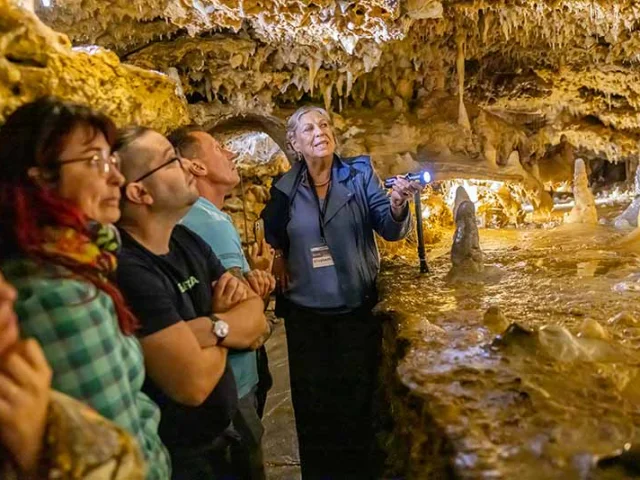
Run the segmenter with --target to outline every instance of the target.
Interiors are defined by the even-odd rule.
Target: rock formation
[[[576,203],[564,222],[568,223],[598,224],[598,217],[594,197],[589,188],[588,179],[584,160],[578,158],[575,162],[574,172],[573,187],[574,201]]]
[[[314,102],[342,114],[347,147],[385,156],[377,162],[389,166],[408,153],[414,161],[454,164],[448,169],[466,170],[483,178],[505,174],[506,161],[516,150],[527,173],[517,172],[517,181],[532,175],[534,164],[560,143],[562,135],[586,159],[625,160],[637,155],[640,123],[638,89],[640,72],[634,59],[640,42],[636,34],[637,8],[631,0],[616,2],[591,2],[588,6],[569,0],[543,0],[539,2],[426,0],[325,0],[310,2],[277,0],[232,2],[225,0],[186,0],[96,1],[58,0],[52,5],[38,2],[37,12],[48,25],[69,35],[76,45],[100,45],[114,50],[126,62],[178,76],[192,109],[209,112],[210,117],[256,113],[284,116],[299,102]],[[379,134],[402,127],[405,141],[397,146]],[[535,203],[548,208],[543,197]]]
[[[462,275],[478,273],[484,271],[483,256],[479,243],[479,234],[476,221],[475,208],[474,204],[469,199],[468,195],[462,186],[457,188],[456,195],[456,205],[454,208],[454,215],[456,227],[451,252],[452,269],[449,273],[449,279]]]
[[[511,325],[498,305],[491,305],[486,311],[483,316],[483,323],[492,333],[499,334],[503,332]]]
[[[55,32],[46,26],[32,13],[7,0],[0,0],[0,125],[6,116],[22,104],[45,94],[55,95],[63,98],[87,103],[107,113],[120,125],[131,123],[145,124],[163,132],[171,128],[189,122],[185,100],[176,95],[176,83],[165,75],[122,64],[115,54],[98,47],[72,48],[67,36]]]
[[[636,168],[634,187],[634,192],[635,196],[632,202],[622,214],[615,218],[614,224],[616,228],[636,227],[640,226],[639,220],[640,214],[640,165]]]
[[[579,336],[583,338],[600,339],[605,340],[609,340],[609,335],[604,326],[600,324],[597,320],[590,318],[586,318],[583,322],[580,327]]]
[[[461,186],[456,189],[455,193],[453,210],[452,212],[455,221],[457,218],[457,213],[458,209],[463,202],[472,202],[465,188]]]
[[[607,341],[608,336],[601,325],[595,333],[592,327],[587,328],[588,332],[578,337],[573,334],[565,327],[558,325],[550,325],[544,326],[535,331],[529,330],[515,323],[513,323],[502,336],[494,341],[494,345],[500,347],[521,349],[532,355],[545,355],[559,362],[587,361],[594,362],[610,362],[621,361],[626,358],[632,358],[637,360],[638,356],[636,352]]]
[[[343,154],[370,153],[382,177],[428,166],[437,180],[452,178],[487,178],[522,182],[538,212],[549,211],[553,205],[542,184],[550,171],[554,181],[568,180],[568,168],[554,168],[570,147],[588,161],[595,158],[621,162],[637,156],[640,134],[639,70],[632,60],[640,42],[635,35],[636,11],[629,0],[608,4],[596,2],[586,9],[569,0],[528,3],[437,0],[323,0],[311,3],[279,0],[230,2],[226,0],[144,0],[25,2],[49,26],[68,35],[77,47],[71,51],[67,39],[40,25],[35,18],[2,0],[0,39],[0,117],[39,93],[52,93],[89,102],[113,115],[119,123],[142,122],[164,131],[188,121],[181,94],[188,103],[192,120],[208,127],[249,117],[260,118],[257,129],[268,133],[283,148],[284,133],[281,122],[299,103],[317,103],[333,111]],[[125,64],[99,46],[112,49]],[[47,57],[47,68],[38,68]]]

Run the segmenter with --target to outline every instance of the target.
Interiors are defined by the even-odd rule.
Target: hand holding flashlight
[[[417,193],[421,191],[424,187],[419,181],[411,181],[404,177],[398,176],[395,181],[392,187],[392,191],[390,197],[392,213],[396,219],[402,218],[406,206],[409,199],[413,197]]]
[[[423,186],[425,186],[432,181],[431,174],[427,171],[422,171],[424,172],[412,173],[400,176],[390,177],[385,180],[384,184],[385,188],[392,188],[398,178],[403,178],[409,181],[415,181],[419,182]]]

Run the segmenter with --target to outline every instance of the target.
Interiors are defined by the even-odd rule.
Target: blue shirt
[[[229,215],[223,212],[205,198],[200,197],[187,214],[180,222],[199,235],[209,245],[226,269],[238,267],[246,274],[250,268],[244,255],[240,238],[233,224]],[[237,385],[238,397],[241,398],[248,394],[258,383],[257,361],[255,351],[234,351],[230,350],[228,357]]]
[[[343,308],[347,306],[341,291],[337,271],[335,265],[314,268],[311,249],[315,247],[326,245],[321,237],[318,202],[305,177],[300,185],[291,207],[291,220],[287,226],[288,237],[297,239],[290,246],[288,260],[290,281],[289,289],[286,293],[287,298],[298,305],[309,308]],[[327,208],[332,199],[330,190],[325,200],[320,200],[320,207],[324,208],[324,202],[328,198]]]

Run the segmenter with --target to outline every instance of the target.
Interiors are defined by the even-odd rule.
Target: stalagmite
[[[466,201],[471,203],[471,200],[466,190],[462,187],[457,187],[455,194],[453,212],[452,211],[454,219],[456,219],[457,211],[461,204]]]
[[[639,220],[640,214],[640,165],[636,168],[634,187],[634,198],[631,204],[627,207],[625,211],[615,219],[614,224],[616,228],[636,227],[640,226]]]
[[[450,278],[454,277],[459,274],[475,273],[482,272],[484,268],[483,259],[483,254],[480,248],[479,241],[479,235],[476,218],[475,207],[464,188],[460,186],[456,191],[456,207],[454,207],[455,215],[455,223],[456,227],[451,252],[451,257],[452,267],[449,273]]]
[[[594,224],[598,224],[598,217],[594,198],[592,193],[589,188],[585,162],[581,159],[576,159],[574,171],[573,188],[574,199],[575,205],[565,220],[566,223],[573,223]]]
[[[458,115],[458,124],[468,131],[472,130],[471,127],[468,115],[463,101],[464,93],[465,61],[465,56],[464,52],[465,46],[465,41],[461,34],[456,37],[457,49],[457,57],[456,61],[458,81],[459,110]]]

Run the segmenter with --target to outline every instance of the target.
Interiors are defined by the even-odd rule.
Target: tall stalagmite
[[[566,223],[598,224],[598,216],[596,208],[595,201],[593,194],[589,188],[588,179],[585,163],[583,159],[576,159],[575,163],[573,184],[574,206],[566,219]]]

